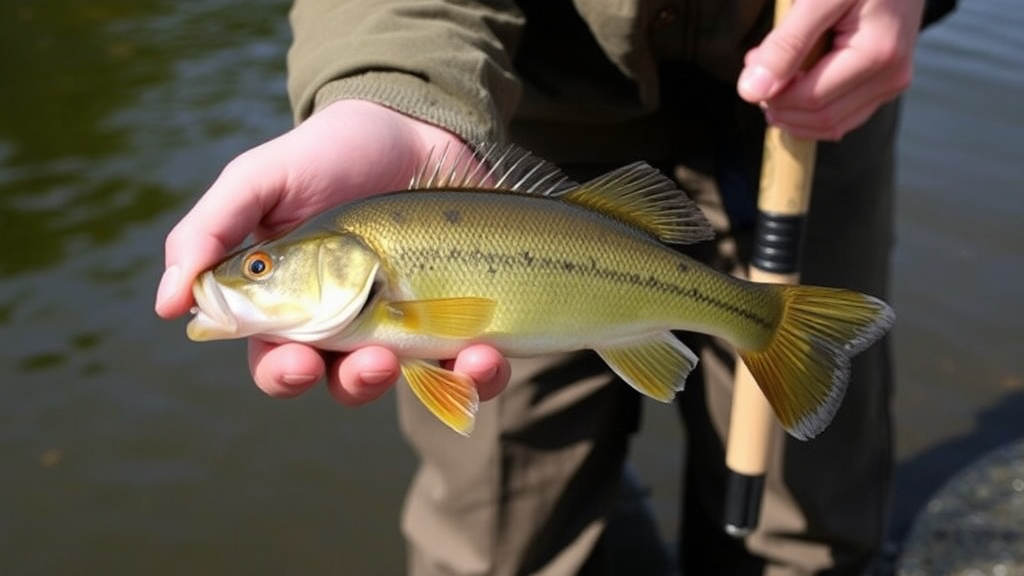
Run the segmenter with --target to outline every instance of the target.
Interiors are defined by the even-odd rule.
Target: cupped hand
[[[433,151],[448,149],[454,155],[466,146],[455,134],[373,103],[349,100],[329,105],[292,130],[235,158],[185,217],[168,234],[165,244],[165,270],[156,294],[156,314],[168,320],[186,314],[194,303],[191,288],[196,276],[220,261],[250,234],[261,239],[290,228],[325,209],[359,198],[404,188]],[[344,405],[355,406],[377,399],[396,381],[400,373],[398,358],[384,347],[367,347],[346,355],[328,354],[299,343],[273,344],[253,337],[249,342],[249,365],[254,381],[267,395],[291,398],[307,390],[326,375],[331,396]],[[450,367],[475,379],[482,401],[501,393],[509,378],[508,362],[493,348],[477,344],[461,352]]]
[[[911,81],[913,52],[921,22],[924,0],[796,0],[783,19],[761,44],[747,53],[737,87],[742,98],[763,108],[768,122],[803,137],[821,140],[836,140],[863,123],[882,105],[906,89]],[[826,52],[809,70],[801,71],[801,66],[819,39],[826,35],[828,39]]]

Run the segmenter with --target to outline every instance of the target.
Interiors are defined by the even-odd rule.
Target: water
[[[413,459],[399,438],[390,401],[354,411],[337,408],[322,390],[288,402],[267,399],[249,382],[242,343],[192,344],[184,338],[183,323],[161,323],[151,312],[153,290],[162,269],[163,235],[233,156],[291,126],[283,87],[284,53],[289,41],[285,3],[267,0],[192,2],[108,0],[102,3],[13,1],[0,8],[0,254],[0,575],[114,574],[399,573],[404,563],[397,519]],[[901,143],[903,163],[893,302],[899,310],[898,476],[893,532],[897,539],[929,492],[981,452],[1024,435],[1024,227],[1024,73],[1024,6],[1015,0],[966,0],[954,18],[928,33],[919,49],[916,84],[909,94]],[[678,463],[663,456],[679,451],[674,410],[652,407],[635,459],[665,532],[674,533]]]

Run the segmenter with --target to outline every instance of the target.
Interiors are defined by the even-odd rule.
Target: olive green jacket
[[[322,106],[341,99],[367,99],[446,128],[473,142],[505,140],[509,123],[571,123],[577,126],[621,126],[651,118],[664,100],[661,71],[666,65],[684,63],[732,85],[741,67],[742,55],[764,35],[770,19],[769,1],[759,0],[550,0],[460,2],[435,0],[297,0],[290,14],[295,39],[288,55],[289,89],[296,121],[301,121]]]

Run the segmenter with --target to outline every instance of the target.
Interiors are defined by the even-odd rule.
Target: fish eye
[[[242,270],[245,276],[251,280],[262,280],[270,276],[273,270],[273,261],[270,255],[261,251],[256,251],[246,256],[243,262]]]

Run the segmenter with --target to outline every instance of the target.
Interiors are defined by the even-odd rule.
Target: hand
[[[738,93],[747,101],[761,105],[769,123],[783,128],[798,136],[821,140],[837,140],[867,120],[880,106],[906,89],[911,81],[913,51],[921,22],[924,0],[797,0],[778,26],[756,47],[746,54],[745,67],[738,80]],[[806,72],[800,72],[801,65],[820,37],[830,34],[830,43],[824,56]]]
[[[262,239],[292,227],[324,209],[365,196],[404,188],[431,152],[448,148],[451,155],[466,147],[456,135],[371,102],[339,101],[322,110],[294,129],[235,158],[193,208],[170,232],[165,243],[165,271],[158,288],[155,308],[158,315],[167,319],[186,314],[193,304],[191,287],[198,274],[220,261],[250,234]],[[382,347],[368,347],[344,356],[326,353],[298,343],[273,344],[254,338],[249,341],[249,365],[254,381],[267,394],[277,397],[295,397],[326,376],[331,395],[343,405],[356,406],[377,399],[397,380],[400,372],[397,356]],[[509,363],[492,347],[477,345],[465,349],[449,367],[468,375],[477,383],[481,400],[491,399],[503,390],[509,378]]]

